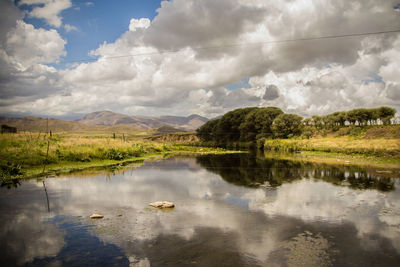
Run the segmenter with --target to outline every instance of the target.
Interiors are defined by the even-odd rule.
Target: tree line
[[[304,125],[312,125],[316,126],[320,128],[325,127],[339,126],[352,125],[375,125],[382,124],[387,125],[391,124],[391,119],[396,115],[396,110],[390,107],[382,106],[383,107],[369,109],[365,108],[360,108],[354,109],[347,111],[341,111],[332,113],[325,116],[313,116],[304,120]]]
[[[349,125],[365,126],[366,125],[391,124],[391,119],[396,115],[396,109],[384,106],[383,107],[370,109],[360,108],[347,111],[341,111],[332,113],[325,116],[313,116],[310,118],[304,118],[295,114],[287,114],[277,107],[267,107],[263,108],[253,107],[237,109],[224,114],[221,118],[209,121],[201,127],[197,129],[197,134],[202,141],[212,141],[220,144],[243,141],[243,142],[254,141],[264,138],[288,138],[301,135],[304,129],[314,127],[317,129],[329,129]]]

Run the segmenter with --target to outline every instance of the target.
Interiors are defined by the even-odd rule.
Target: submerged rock
[[[89,217],[92,219],[100,219],[104,217],[103,215],[99,214],[93,214]]]
[[[160,208],[173,208],[175,206],[174,203],[166,201],[158,201],[156,202],[150,203],[149,205],[153,207]]]

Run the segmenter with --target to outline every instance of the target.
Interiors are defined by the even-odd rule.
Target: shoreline
[[[103,172],[109,170],[113,172],[119,169],[123,169],[130,166],[141,166],[146,161],[150,161],[164,159],[168,158],[172,156],[187,155],[221,154],[244,153],[243,151],[225,150],[218,149],[212,150],[206,149],[209,151],[174,151],[147,154],[142,156],[128,158],[121,160],[96,160],[88,162],[81,162],[65,161],[46,165],[45,171],[43,173],[43,166],[35,166],[23,169],[23,174],[0,179],[4,181],[18,179],[27,179],[51,177],[88,171],[99,171]],[[202,147],[198,147],[200,150],[205,149]]]

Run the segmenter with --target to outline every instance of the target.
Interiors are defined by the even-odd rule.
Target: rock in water
[[[103,215],[97,214],[93,214],[89,217],[92,219],[100,219],[104,217]]]
[[[156,202],[150,203],[149,205],[153,207],[160,208],[173,208],[175,206],[174,203],[166,201],[158,201]]]

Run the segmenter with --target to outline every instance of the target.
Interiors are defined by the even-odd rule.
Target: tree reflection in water
[[[197,163],[211,172],[219,175],[227,182],[237,185],[249,187],[257,187],[262,186],[275,187],[301,179],[316,179],[342,186],[347,186],[354,189],[375,189],[381,191],[391,191],[395,189],[394,182],[395,174],[388,178],[388,172],[381,176],[373,169],[355,165],[337,165],[307,162],[267,158],[263,155],[259,153],[252,153],[252,155],[245,154],[215,155],[200,156],[196,158]]]

